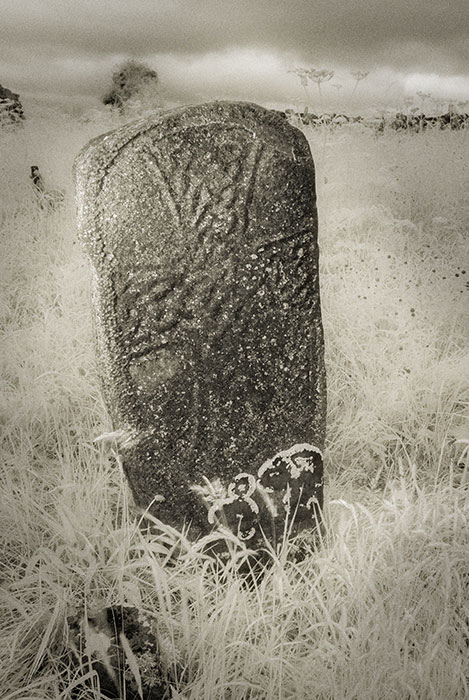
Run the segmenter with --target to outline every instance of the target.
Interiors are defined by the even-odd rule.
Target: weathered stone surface
[[[129,700],[164,700],[173,697],[171,685],[171,670],[175,668],[175,661],[163,658],[158,641],[158,636],[154,620],[135,608],[123,606],[112,606],[95,612],[68,618],[68,644],[71,657],[75,665],[93,669],[99,680],[99,687],[103,698],[125,698]],[[82,685],[95,687],[95,678],[90,678],[86,673]],[[131,660],[137,665],[138,677]],[[76,697],[82,697],[77,693]]]
[[[5,123],[14,123],[21,122],[24,118],[23,108],[18,94],[14,93],[10,90],[0,85],[0,124]]]
[[[293,532],[314,526],[315,506],[322,503],[322,454],[325,425],[325,378],[318,275],[317,224],[313,160],[305,137],[280,114],[252,104],[221,102],[173,110],[126,126],[92,141],[78,156],[75,166],[80,237],[92,262],[98,353],[105,397],[115,428],[123,431],[119,452],[137,503],[148,506],[159,519],[179,527],[185,522],[193,538],[209,532],[216,525],[227,526],[253,547],[263,542],[263,532],[274,545],[282,537],[286,522]]]

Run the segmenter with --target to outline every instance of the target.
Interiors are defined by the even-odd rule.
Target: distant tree
[[[160,107],[159,88],[159,80],[157,72],[144,63],[131,59],[129,59],[120,64],[112,76],[112,85],[110,89],[104,96],[102,100],[105,105],[116,106],[122,113],[129,103],[139,101],[143,104],[148,105],[152,103]]]

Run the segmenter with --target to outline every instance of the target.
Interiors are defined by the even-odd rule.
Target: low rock
[[[110,700],[119,700],[123,698],[130,700],[169,700],[172,694],[169,673],[161,656],[153,621],[147,618],[135,608],[129,607],[112,606],[91,614],[78,617],[71,617],[68,621],[68,645],[74,664],[87,669],[92,668],[98,677],[100,692]]]
[[[0,125],[5,124],[14,124],[21,123],[25,117],[19,95],[0,85]]]

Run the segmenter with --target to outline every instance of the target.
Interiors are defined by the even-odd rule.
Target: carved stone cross
[[[121,431],[120,455],[136,501],[166,523],[179,527],[189,525],[189,535],[195,538],[225,526],[252,547],[263,545],[265,536],[274,547],[286,533],[314,527],[323,487],[322,454],[325,426],[325,371],[318,274],[317,220],[313,161],[306,138],[281,114],[252,104],[217,102],[169,111],[132,123],[93,140],[78,156],[75,167],[80,236],[92,265],[98,358],[105,399],[116,430]]]

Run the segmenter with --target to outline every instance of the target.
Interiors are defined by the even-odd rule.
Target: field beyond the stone
[[[118,125],[118,119],[102,111],[80,120],[43,111],[31,116],[20,129],[0,129],[1,325],[1,489],[0,686],[3,700],[87,700],[103,698],[93,668],[77,655],[72,623],[111,605],[136,607],[158,634],[165,671],[171,679],[174,700],[464,700],[469,687],[469,132],[431,129],[421,133],[387,131],[379,134],[358,124],[306,130],[316,165],[321,261],[321,287],[328,384],[328,431],[325,467],[325,531],[322,543],[299,564],[288,559],[288,543],[276,554],[258,586],[245,586],[232,559],[221,576],[210,559],[168,527],[143,530],[123,477],[95,369],[90,310],[90,273],[77,239],[71,167],[77,152],[89,139]],[[30,165],[38,165],[48,187],[66,192],[62,206],[52,213],[39,209],[29,179]],[[150,654],[137,660],[127,653],[127,676],[145,683],[155,670]],[[182,544],[180,559],[169,563],[173,550]]]

